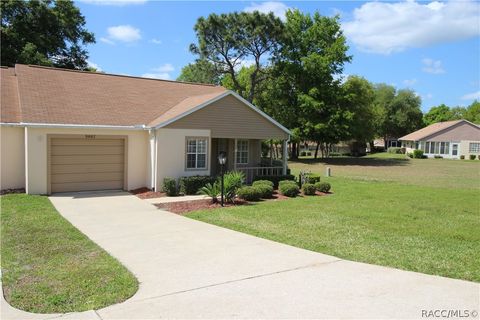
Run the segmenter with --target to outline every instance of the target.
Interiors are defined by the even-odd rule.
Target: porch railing
[[[252,183],[253,179],[257,176],[263,176],[268,175],[275,176],[282,175],[283,171],[283,167],[275,166],[271,167],[237,167],[236,170],[239,171],[244,172],[245,176],[246,183]]]

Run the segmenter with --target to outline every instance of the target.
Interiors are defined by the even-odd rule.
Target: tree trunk
[[[370,153],[375,153],[375,150],[374,141],[371,141],[369,142],[370,146]]]
[[[292,157],[292,159],[298,159],[297,144],[298,143],[293,142],[292,145],[291,153]]]
[[[317,142],[315,151],[314,155],[314,159],[317,159],[318,155],[319,145],[320,147],[320,142]]]

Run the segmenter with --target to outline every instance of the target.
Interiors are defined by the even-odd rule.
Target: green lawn
[[[316,196],[279,201],[262,202],[252,206],[242,206],[218,210],[201,211],[190,213],[189,217],[258,236],[342,258],[426,273],[480,282],[480,249],[480,166],[480,162],[433,159],[412,160],[397,156],[382,154],[359,159],[349,158],[332,159],[325,162],[309,160],[289,163],[294,172],[307,168],[313,172],[324,172],[325,166],[331,167],[335,176],[324,180],[332,183],[334,195],[320,197]]]
[[[132,296],[138,290],[138,283],[135,277],[121,264],[70,224],[54,208],[47,197],[21,194],[1,196],[1,259],[3,292],[8,302],[16,308],[32,312],[45,313],[81,311],[100,308],[123,301]]]

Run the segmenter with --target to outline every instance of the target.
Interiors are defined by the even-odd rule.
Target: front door
[[[458,144],[454,143],[453,145],[452,143],[452,157],[457,158],[458,154]]]

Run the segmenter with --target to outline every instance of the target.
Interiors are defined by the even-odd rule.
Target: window
[[[207,138],[187,138],[186,155],[186,169],[207,169]]]
[[[440,152],[438,153],[442,154],[445,154],[445,144],[444,142],[440,142]]]
[[[472,153],[480,153],[480,143],[469,143],[469,152]]]
[[[248,164],[248,157],[249,141],[247,140],[237,140],[237,144],[236,161],[237,164]]]
[[[424,151],[425,153],[429,153],[430,149],[430,142],[428,141],[426,142],[425,143],[425,147]]]
[[[435,142],[430,142],[430,152],[428,153],[433,154],[435,153]]]

